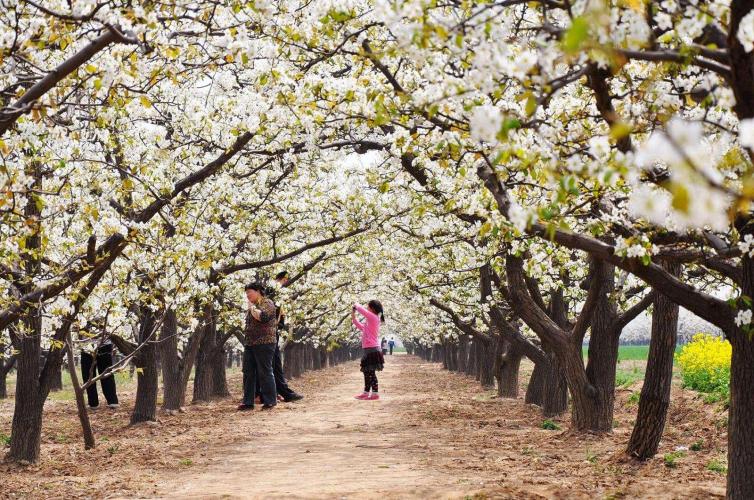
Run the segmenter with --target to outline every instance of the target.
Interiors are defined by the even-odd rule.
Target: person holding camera
[[[246,286],[245,291],[248,302],[248,309],[244,331],[245,343],[243,362],[243,401],[238,410],[243,411],[253,409],[256,385],[258,380],[264,410],[272,409],[276,404],[276,392],[273,365],[276,344],[277,324],[277,309],[272,301],[267,296],[267,289],[262,282],[257,281]]]
[[[359,400],[379,400],[377,372],[384,369],[384,357],[380,349],[379,338],[380,325],[385,322],[383,308],[380,302],[376,300],[371,300],[366,308],[359,304],[354,304],[352,310],[352,324],[362,332],[361,342],[364,353],[361,360],[361,370],[364,375],[365,384],[363,392],[354,397]],[[358,311],[364,318],[364,322],[360,322],[355,316]]]

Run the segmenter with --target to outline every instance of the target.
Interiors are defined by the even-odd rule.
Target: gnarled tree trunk
[[[505,350],[504,354],[501,354],[497,362],[498,396],[506,398],[517,398],[519,389],[519,375],[520,365],[523,354],[511,344],[506,342],[499,338],[496,343],[496,348],[499,352]]]
[[[670,400],[674,354],[676,345],[679,311],[679,306],[660,294],[655,294],[653,310],[651,337],[646,371],[640,397],[637,418],[627,448],[628,454],[642,460],[650,458],[656,454],[663,432]],[[680,264],[668,263],[664,266],[675,276],[680,274]]]
[[[729,419],[728,428],[728,461],[727,494],[729,499],[741,500],[754,498],[754,424],[754,397],[753,393],[754,383],[754,338],[751,334],[736,328],[732,331],[725,332],[732,346]],[[754,263],[750,257],[743,256],[743,294],[749,297],[754,297]],[[751,6],[754,7],[754,1],[750,1]]]
[[[214,307],[210,304],[203,306],[202,315],[202,328],[206,329],[201,342],[197,356],[194,381],[193,402],[208,401],[212,399],[215,384],[213,368],[214,355],[216,344],[216,337],[214,325]]]
[[[134,358],[134,363],[137,367],[137,387],[135,403],[131,418],[131,424],[156,420],[156,410],[158,389],[157,340],[157,318],[155,312],[145,306],[140,308],[140,324],[138,340],[140,347]]]
[[[22,324],[11,326],[12,334],[15,338],[14,345],[18,351],[17,356],[17,373],[14,412],[13,416],[10,449],[7,456],[12,461],[33,463],[38,461],[40,453],[42,424],[42,412],[45,399],[41,397],[39,372],[41,328],[41,311],[36,307],[32,306],[24,317]]]

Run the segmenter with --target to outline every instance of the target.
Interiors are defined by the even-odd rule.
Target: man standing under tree
[[[287,326],[285,323],[285,317],[281,306],[276,303],[278,321],[277,338],[273,365],[277,394],[282,397],[285,402],[291,402],[303,399],[303,395],[297,393],[289,387],[284,375],[281,354],[279,344],[281,330],[287,330]],[[287,286],[289,280],[288,271],[282,271],[275,276],[275,280],[280,288]],[[275,300],[274,294],[271,294],[271,299]]]
[[[391,335],[388,343],[389,347],[389,354],[391,355],[393,354],[393,350],[395,346],[395,339],[394,335]]]

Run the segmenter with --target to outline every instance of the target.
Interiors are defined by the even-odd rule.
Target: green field
[[[618,362],[625,361],[646,361],[648,357],[649,345],[619,345]],[[588,357],[588,346],[583,346],[583,355],[585,359]],[[680,351],[681,346],[676,346],[676,352]]]
[[[618,365],[616,369],[616,385],[620,387],[626,387],[638,381],[643,380],[645,371],[645,363],[647,360],[649,352],[649,345],[620,345],[618,355]],[[588,347],[584,346],[582,350],[585,363],[588,357]],[[680,352],[681,346],[676,346],[676,352]]]

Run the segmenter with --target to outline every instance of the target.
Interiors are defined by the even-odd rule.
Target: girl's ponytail
[[[384,312],[382,304],[377,300],[370,300],[368,304],[368,307],[372,309],[380,318],[382,323],[386,322],[385,321]]]

